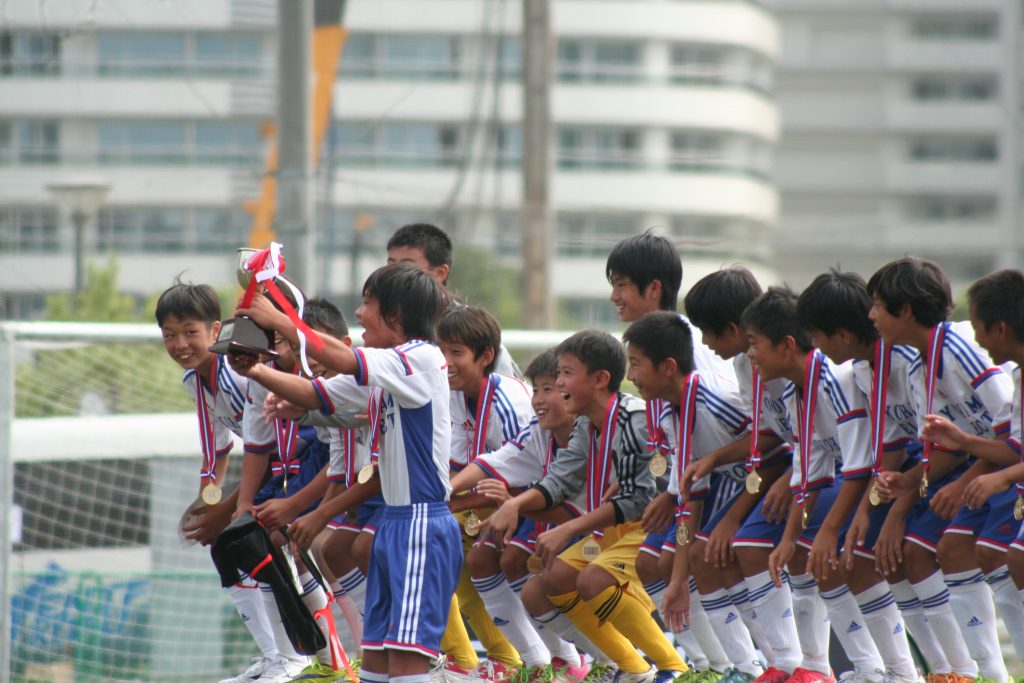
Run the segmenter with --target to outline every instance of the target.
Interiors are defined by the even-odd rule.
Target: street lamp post
[[[64,214],[70,218],[73,230],[74,268],[74,290],[77,295],[84,289],[85,260],[85,228],[89,222],[97,217],[98,212],[111,188],[108,183],[94,179],[73,179],[46,185],[48,190],[62,211],[62,224]]]

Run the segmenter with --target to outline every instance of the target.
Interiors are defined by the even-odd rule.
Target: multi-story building
[[[885,261],[911,252],[938,260],[956,282],[963,283],[1002,265],[1020,265],[1019,210],[1020,178],[1020,13],[1018,0],[770,0],[781,26],[778,96],[782,130],[775,175],[780,193],[780,225],[774,263],[781,276],[801,286],[817,273],[836,264],[868,274]]]
[[[265,153],[260,127],[275,115],[275,3],[271,0],[194,0],[105,3],[71,0],[47,4],[18,0],[6,4],[0,27],[0,299],[7,317],[28,316],[39,310],[42,293],[72,288],[72,240],[47,193],[46,184],[76,176],[103,177],[112,187],[96,225],[87,230],[86,251],[93,262],[118,254],[121,287],[142,297],[158,291],[183,270],[191,279],[230,283],[234,248],[247,244],[251,222],[243,206],[257,196]],[[614,321],[602,264],[609,248],[622,237],[652,227],[675,239],[685,256],[687,282],[720,264],[742,260],[764,274],[776,220],[776,193],[770,180],[777,132],[773,77],[777,38],[774,19],[759,3],[740,0],[558,0],[551,5],[557,50],[552,93],[552,206],[555,222],[552,289],[569,321]],[[475,248],[500,263],[516,263],[520,246],[520,3],[492,0],[349,0],[345,23],[351,31],[341,60],[333,100],[333,123],[322,150],[316,180],[323,294],[338,296],[349,290],[353,236],[362,244],[356,281],[381,261],[384,240],[396,226],[415,220],[437,221],[453,234],[461,248]]]

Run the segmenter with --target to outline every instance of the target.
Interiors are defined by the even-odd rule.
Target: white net
[[[154,326],[22,326],[6,363],[14,363],[15,395],[11,448],[14,464],[11,555],[2,559],[10,574],[10,679],[14,681],[195,681],[242,670],[257,650],[220,586],[207,550],[199,546],[183,547],[178,535],[179,517],[196,495],[199,453],[194,407],[181,385],[181,370],[167,357]]]

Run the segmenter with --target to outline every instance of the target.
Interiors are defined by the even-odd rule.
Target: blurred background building
[[[142,298],[162,289],[182,270],[193,280],[230,284],[234,248],[248,244],[251,222],[245,204],[257,198],[266,160],[261,127],[275,116],[276,3],[271,0],[64,0],[41,3],[19,0],[5,3],[0,23],[0,299],[5,317],[37,316],[46,292],[72,289],[73,238],[46,187],[69,177],[102,178],[111,188],[96,222],[85,226],[86,257],[95,263],[116,252],[122,289]],[[778,129],[774,84],[777,38],[775,18],[760,2],[656,0],[559,0],[552,5],[557,57],[552,92],[552,206],[555,226],[552,286],[564,323],[615,321],[602,266],[609,248],[622,237],[652,227],[670,236],[685,254],[687,283],[725,262],[744,261],[766,276],[776,229],[777,195],[771,179]],[[332,125],[322,148],[316,181],[322,294],[339,297],[349,291],[353,247],[358,254],[357,282],[383,259],[383,244],[394,229],[409,221],[436,221],[455,237],[462,261],[516,267],[520,249],[520,2],[492,0],[349,0],[345,23],[351,32],[343,53],[333,97]]]

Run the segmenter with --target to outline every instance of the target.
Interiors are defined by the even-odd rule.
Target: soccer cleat
[[[733,667],[725,671],[719,683],[752,683],[756,677],[754,674],[747,673]]]
[[[254,659],[253,663],[244,671],[238,675],[220,680],[219,683],[250,683],[258,679],[267,669],[274,660],[264,657],[259,657]]]
[[[653,683],[657,674],[657,670],[652,666],[647,672],[633,673],[619,670],[613,679],[613,683]]]
[[[303,673],[310,662],[308,657],[294,658],[280,657],[271,663],[260,677],[256,680],[260,683],[289,683],[297,676]]]
[[[680,676],[685,673],[684,671],[672,670],[658,670],[654,678],[655,683],[672,683]]]
[[[554,657],[550,665],[553,671],[553,676],[552,680],[557,683],[583,683],[590,674],[591,668],[585,660],[581,660],[581,666],[575,666],[558,657]]]
[[[481,661],[471,675],[471,680],[492,683],[502,683],[507,680],[511,680],[512,669],[501,662],[490,658],[486,658]]]
[[[926,683],[926,679],[918,675],[912,678],[903,677],[891,672],[886,672],[883,683]],[[944,683],[948,680],[944,677],[943,677]]]
[[[431,672],[431,682],[434,683],[438,680],[448,683],[469,683],[475,680],[473,677],[474,673],[456,663],[455,661],[442,656],[438,667],[439,671],[440,679],[436,679],[433,670]]]
[[[854,671],[843,672],[838,679],[839,683],[882,683],[885,679],[885,671],[875,670],[869,673]]]
[[[297,676],[291,679],[291,683],[335,683],[348,677],[344,671],[337,671],[330,666],[317,661],[309,665]]]
[[[722,679],[725,674],[709,669],[699,670],[690,669],[674,679],[673,683],[716,683]]]
[[[770,667],[758,677],[755,679],[755,683],[785,683],[790,679],[791,674],[775,667]]]
[[[799,667],[793,671],[793,674],[785,683],[836,683],[834,676],[829,673],[823,673]]]

